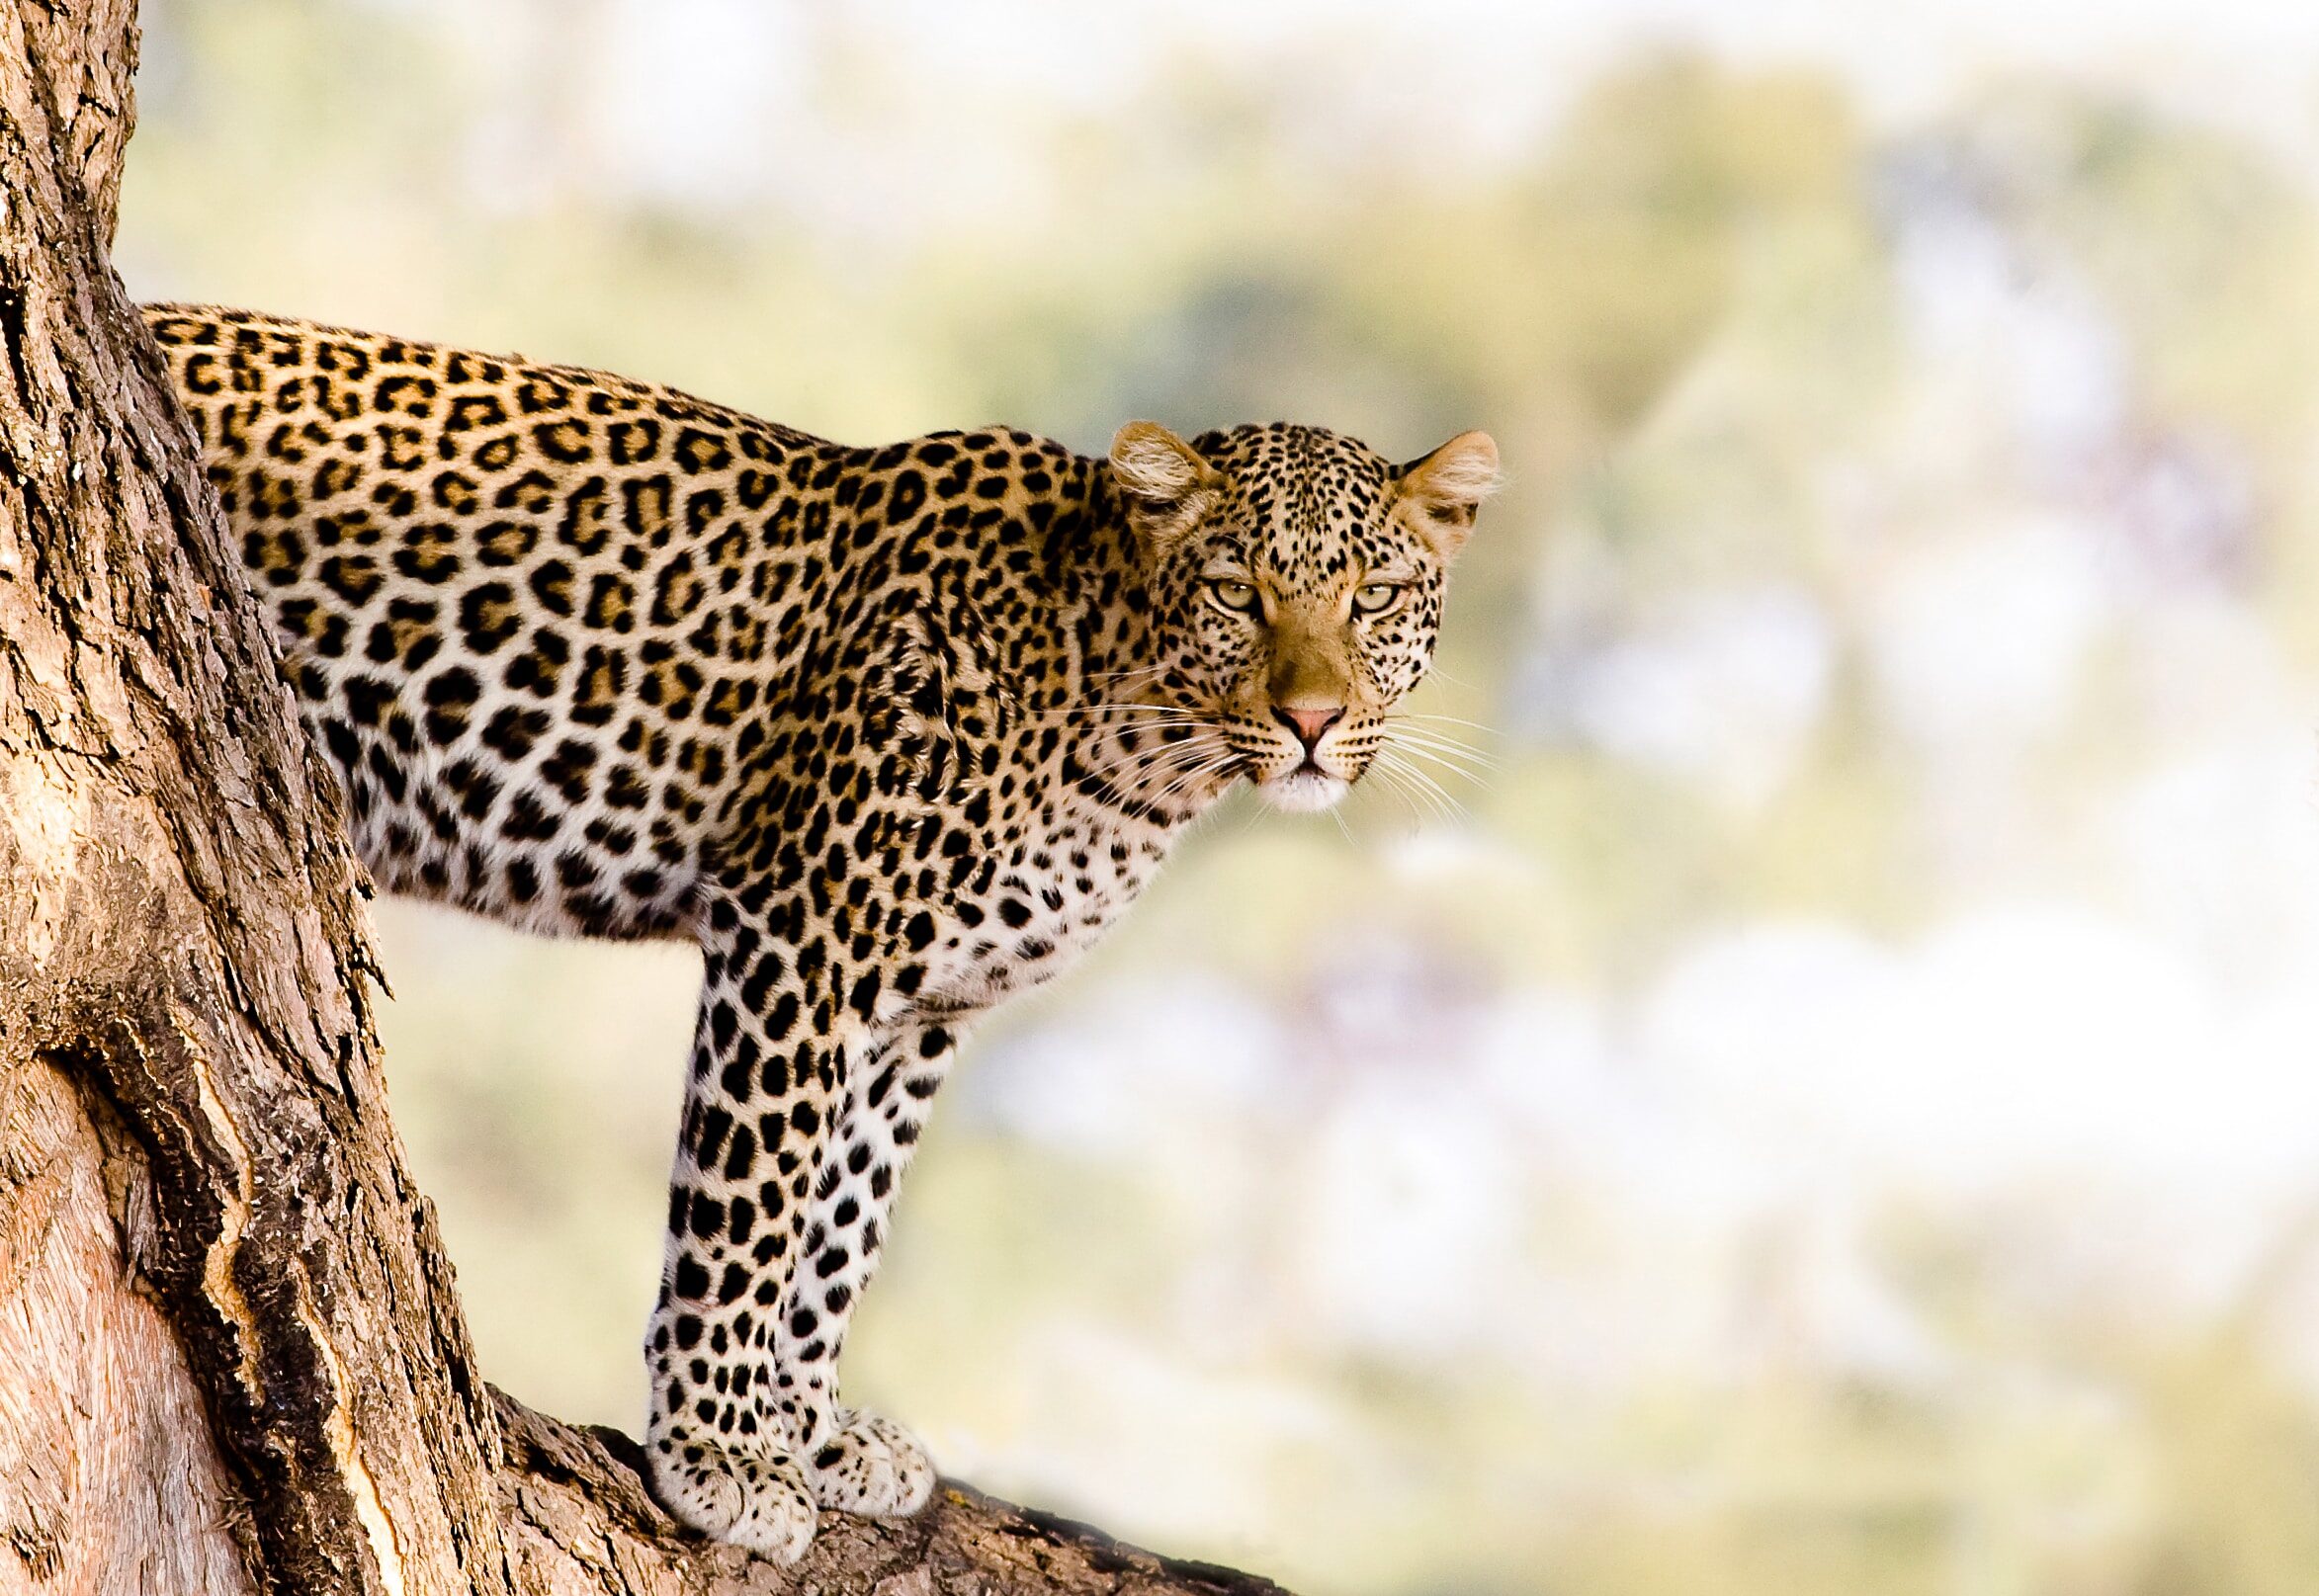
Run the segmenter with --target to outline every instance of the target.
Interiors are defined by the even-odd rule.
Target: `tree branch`
[[[1086,1526],[1001,1502],[954,1481],[944,1481],[928,1509],[908,1521],[878,1521],[828,1514],[806,1560],[786,1571],[728,1547],[709,1546],[663,1513],[644,1489],[642,1449],[618,1431],[566,1427],[494,1391],[507,1450],[500,1482],[519,1567],[519,1588],[527,1591],[651,1593],[680,1590],[870,1592],[882,1596],[958,1596],[988,1592],[1069,1592],[1102,1596],[1284,1596],[1275,1584],[1234,1570],[1160,1556],[1112,1541]]]

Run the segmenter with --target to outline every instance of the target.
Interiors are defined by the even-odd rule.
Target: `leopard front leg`
[[[705,978],[672,1186],[662,1284],[645,1342],[650,1390],[647,1448],[657,1492],[673,1513],[696,1528],[783,1561],[795,1560],[812,1541],[816,1519],[815,1491],[776,1401],[780,1305],[789,1292],[811,1214],[815,1184],[848,1087],[848,1048],[834,1028],[833,972],[818,937],[784,948],[767,931],[786,905],[746,907],[738,896],[718,892],[704,914]]]
[[[816,1186],[802,1252],[783,1310],[783,1354],[777,1378],[783,1410],[821,1506],[877,1516],[908,1515],[926,1504],[936,1473],[922,1446],[907,1431],[878,1416],[842,1406],[837,1400],[837,1365],[852,1314],[876,1269],[896,1192],[915,1146],[928,1108],[955,1055],[958,1037],[947,1027],[905,1028],[854,1069],[839,1125]]]

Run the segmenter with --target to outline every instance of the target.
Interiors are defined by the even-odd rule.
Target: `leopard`
[[[1065,969],[1115,922],[1196,819],[1243,784],[1289,812],[1332,806],[1409,728],[1402,703],[1432,666],[1451,564],[1501,476],[1497,445],[1475,430],[1401,464],[1331,429],[1272,422],[1181,435],[1152,420],[1126,423],[1100,458],[1007,426],[946,432],[856,448],[608,373],[207,305],[142,307],[304,724],[335,781],[350,842],[377,886],[550,936],[691,940],[704,960],[656,1297],[644,1337],[647,1465],[654,1495],[683,1524],[785,1563],[807,1550],[822,1510],[901,1517],[924,1506],[937,1481],[926,1448],[902,1426],[841,1401],[835,1370],[933,1098],[978,1020]]]

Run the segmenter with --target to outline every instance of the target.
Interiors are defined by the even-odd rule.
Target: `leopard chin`
[[[1290,813],[1317,813],[1333,807],[1346,796],[1351,784],[1345,779],[1310,766],[1304,766],[1256,784],[1256,791],[1273,808]]]

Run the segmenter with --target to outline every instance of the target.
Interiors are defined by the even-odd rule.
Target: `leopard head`
[[[1487,434],[1467,431],[1411,463],[1395,465],[1356,441],[1323,429],[1277,424],[1207,433],[1188,443],[1155,422],[1133,422],[1116,436],[1108,459],[1143,559],[1151,606],[1153,662],[1135,695],[1173,730],[1172,763],[1218,790],[1243,775],[1282,809],[1316,810],[1335,803],[1389,744],[1394,709],[1430,668],[1450,564],[1499,477],[1498,449]]]

